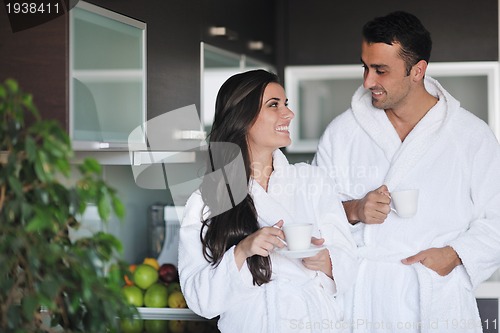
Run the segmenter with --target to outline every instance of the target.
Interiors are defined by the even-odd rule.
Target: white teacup
[[[310,248],[313,224],[309,223],[300,223],[296,224],[285,224],[282,229],[285,235],[285,240],[287,244],[288,249],[291,251],[305,250]]]
[[[394,207],[390,209],[397,213],[400,217],[404,218],[408,218],[412,217],[416,214],[418,207],[418,203],[419,189],[411,189],[409,190],[404,190],[392,192],[390,194],[392,203]]]

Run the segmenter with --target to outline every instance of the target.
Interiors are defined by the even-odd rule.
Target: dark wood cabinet
[[[377,16],[381,16],[396,10],[404,10],[415,14],[430,31],[433,39],[432,62],[478,61],[498,61],[498,0],[487,0],[478,2],[471,6],[471,2],[466,0],[442,1],[427,0],[415,1],[383,0],[371,5],[357,1],[335,1],[313,0],[309,1],[293,0],[279,0],[279,13],[284,16],[284,27],[278,39],[279,47],[282,51],[284,65],[356,64],[360,62],[361,29],[364,23]]]
[[[202,20],[202,40],[208,44],[240,54],[244,54],[264,62],[272,64],[277,63],[275,45],[277,23],[276,22],[276,0],[202,0],[203,11]],[[233,33],[237,35],[237,38],[232,38],[225,36],[213,36],[210,32],[210,27],[225,27]],[[264,46],[264,50],[253,50],[249,48],[249,42],[254,42],[256,41],[262,42]]]
[[[200,26],[202,10],[200,0],[179,1],[149,0],[146,4],[131,0],[117,1],[111,0],[92,0],[87,1],[94,4],[147,23],[147,114],[148,120],[169,111],[188,105],[195,104],[199,110],[200,97]]]
[[[0,81],[4,82],[6,78],[12,78],[18,81],[23,90],[33,94],[35,103],[44,118],[57,119],[67,130],[69,121],[67,116],[68,102],[68,86],[67,82],[68,74],[68,16],[64,15],[37,27],[13,33],[4,6],[0,6]]]

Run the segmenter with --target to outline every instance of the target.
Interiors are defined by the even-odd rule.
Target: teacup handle
[[[288,246],[285,240],[284,240],[279,237],[275,237],[277,238],[286,246]],[[279,227],[275,225],[273,225],[273,227],[281,230],[282,228]]]

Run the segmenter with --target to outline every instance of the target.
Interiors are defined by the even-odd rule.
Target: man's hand
[[[351,224],[354,224],[361,221],[367,224],[380,224],[384,222],[391,210],[390,205],[391,200],[388,189],[384,184],[382,186],[366,194],[364,198],[358,200],[354,200],[343,202],[344,209],[348,219]]]
[[[411,256],[402,260],[402,264],[410,265],[419,262],[428,268],[434,271],[440,275],[445,276],[449,274],[455,267],[461,265],[462,262],[458,255],[452,247],[447,246],[442,248],[431,248],[420,252],[413,256]]]

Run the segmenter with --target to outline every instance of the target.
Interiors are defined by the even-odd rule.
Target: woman
[[[181,286],[189,308],[206,319],[220,316],[218,325],[221,332],[338,332],[349,325],[342,322],[341,294],[349,289],[356,273],[357,263],[353,255],[355,246],[347,226],[345,214],[330,181],[320,169],[306,164],[290,165],[280,149],[291,143],[288,127],[295,114],[287,107],[287,99],[276,75],[263,70],[255,70],[231,76],[221,87],[217,97],[215,117],[209,142],[208,171],[199,189],[188,200],[180,231],[179,264]],[[282,225],[310,221],[315,227],[313,242],[317,245],[325,244],[325,248],[310,258],[291,258],[284,247]]]

